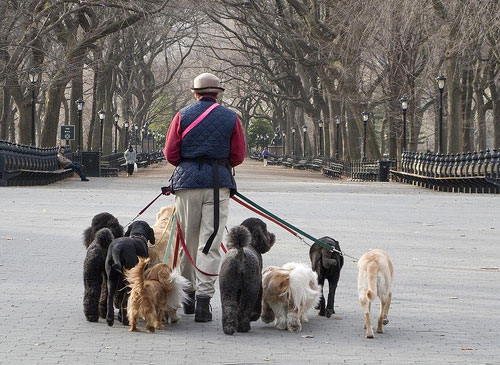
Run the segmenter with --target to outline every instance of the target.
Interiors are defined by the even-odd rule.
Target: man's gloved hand
[[[161,191],[163,195],[169,195],[170,193],[170,187],[164,186],[166,187],[161,187]]]

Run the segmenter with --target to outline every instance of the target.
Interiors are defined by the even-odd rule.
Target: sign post
[[[61,125],[60,128],[60,139],[63,140],[63,139],[66,140],[66,145],[68,145],[70,140],[75,140],[75,126],[73,125]]]

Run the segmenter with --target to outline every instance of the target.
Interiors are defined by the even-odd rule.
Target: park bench
[[[286,157],[288,158],[282,160],[282,165],[289,168],[293,167],[294,161],[294,159],[290,157]]]
[[[308,160],[304,158],[303,158],[293,163],[293,168],[296,169],[306,169],[308,165]]]
[[[322,170],[323,175],[324,175],[330,178],[340,178],[344,172],[344,167],[342,164],[334,162],[329,162],[326,167],[325,165]]]
[[[268,160],[267,164],[270,165],[281,165],[282,161],[282,157],[274,155],[270,155],[268,158]]]
[[[324,163],[323,164],[323,159],[319,158],[314,158],[307,162],[307,168],[316,171],[321,171],[323,167]]]
[[[366,163],[362,162],[361,164],[352,167],[351,172],[351,179],[358,181],[377,181],[379,176],[379,163]]]
[[[391,171],[394,180],[435,190],[450,192],[483,193],[500,193],[500,155],[495,149],[491,154],[489,150],[485,153],[481,152],[473,152],[458,154],[442,154],[407,152],[403,153],[400,169]]]
[[[73,172],[70,168],[64,169],[60,168],[57,157],[58,147],[46,148],[39,148],[11,143],[6,141],[0,141],[0,186],[19,186],[44,185],[52,183],[65,178],[73,176]],[[71,159],[71,152],[69,148],[66,148],[65,156]]]

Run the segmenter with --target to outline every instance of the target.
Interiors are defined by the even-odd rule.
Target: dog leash
[[[179,241],[182,246],[185,254],[188,259],[193,266],[195,268],[201,273],[204,275],[209,276],[218,276],[218,274],[213,274],[207,273],[199,268],[198,267],[194,261],[187,248],[185,242],[182,232],[180,228],[179,222],[178,219],[176,223],[177,225],[177,237],[176,252],[178,252]],[[176,265],[176,262],[177,254],[174,259],[174,269]]]
[[[311,245],[304,240],[303,236],[325,248],[331,252],[335,252],[343,256],[348,257],[358,262],[358,259],[345,253],[344,251],[338,250],[331,246],[315,238],[307,233],[285,221],[267,210],[251,200],[240,193],[236,192],[232,197],[232,199],[248,209],[260,215],[277,224],[291,233],[302,241],[307,246],[311,247]],[[302,235],[301,237],[299,233]]]
[[[163,195],[168,195],[170,194],[170,190],[169,190],[166,192],[165,193],[162,187],[162,192],[157,196],[147,205],[128,223],[123,227],[125,228],[135,221],[138,217],[146,211],[159,197]]]

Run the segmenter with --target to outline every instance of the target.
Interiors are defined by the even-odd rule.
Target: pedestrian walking
[[[268,147],[265,147],[262,153],[264,164],[264,166],[267,166],[269,154]]]
[[[134,167],[136,163],[136,151],[134,150],[132,145],[129,145],[128,149],[124,152],[124,157],[126,161],[127,167],[127,176],[130,177],[132,176],[134,171]]]
[[[171,191],[175,196],[175,203],[178,220],[188,249],[198,268],[206,273],[217,274],[221,259],[220,244],[228,217],[229,200],[231,195],[236,192],[236,183],[230,169],[244,162],[246,145],[240,120],[234,111],[220,105],[216,101],[220,92],[225,90],[220,85],[220,79],[211,73],[203,73],[196,77],[192,88],[196,101],[178,112],[173,119],[168,131],[164,152],[166,159],[176,167],[171,179]],[[206,322],[212,320],[210,301],[215,291],[216,276],[208,276],[198,272],[190,262],[186,254],[182,253],[179,262],[181,274],[192,284],[188,294],[192,301],[184,306],[184,313],[189,314],[195,313],[195,322]]]

